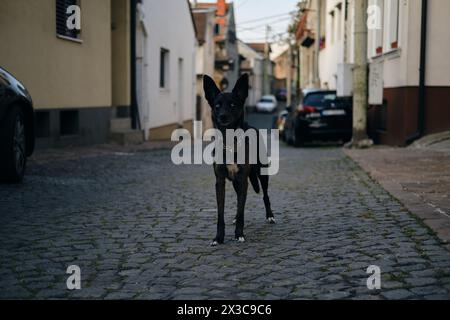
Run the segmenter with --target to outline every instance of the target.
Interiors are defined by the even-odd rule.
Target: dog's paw
[[[245,241],[245,237],[243,236],[239,236],[241,237],[237,237],[236,240],[236,241],[240,243],[244,243]]]
[[[269,217],[268,219],[267,217],[267,222],[270,224],[275,224],[276,222],[275,218],[273,217]]]
[[[217,237],[211,242],[211,246],[217,246],[224,243],[224,239],[222,238],[217,238]]]
[[[213,240],[210,245],[211,246],[213,247],[218,246],[219,243],[215,240]]]

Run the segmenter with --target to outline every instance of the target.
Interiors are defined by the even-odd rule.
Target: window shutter
[[[77,0],[56,0],[56,30],[58,35],[73,38],[78,38],[78,35],[79,31],[75,29],[70,31],[67,27],[67,20],[69,16],[66,12],[67,12],[67,8],[72,5],[76,5],[78,4]]]

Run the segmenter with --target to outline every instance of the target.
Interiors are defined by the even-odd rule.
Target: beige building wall
[[[2,46],[0,53],[0,61],[1,65],[21,80],[28,89],[33,98],[36,108],[70,108],[111,106],[111,17],[110,8],[111,0],[81,0],[81,43],[58,38],[56,34],[56,16],[55,12],[56,0],[2,0],[0,14],[0,42]]]

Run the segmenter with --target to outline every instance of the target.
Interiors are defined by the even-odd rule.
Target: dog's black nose
[[[222,115],[219,116],[219,119],[218,119],[221,124],[228,124],[230,121],[230,117],[227,115],[222,114]]]

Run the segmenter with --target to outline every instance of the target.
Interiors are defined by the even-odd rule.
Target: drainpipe
[[[421,30],[420,49],[420,63],[419,86],[419,93],[418,100],[419,104],[418,109],[418,130],[411,136],[407,140],[407,144],[409,144],[420,138],[424,135],[425,127],[425,118],[426,96],[426,66],[427,44],[427,32],[428,10],[428,0],[422,0]]]
[[[130,113],[132,124],[132,129],[136,129],[140,128],[139,115],[137,99],[137,90],[136,67],[136,41],[137,9],[137,4],[139,0],[130,0],[130,59],[131,57],[130,66],[130,73],[131,81],[130,79],[131,91],[130,90],[131,100]]]

